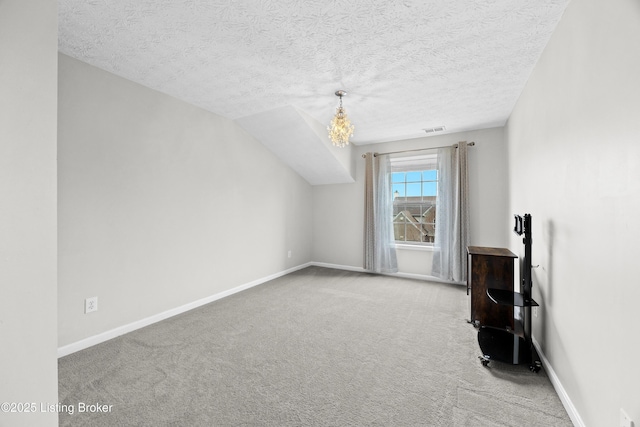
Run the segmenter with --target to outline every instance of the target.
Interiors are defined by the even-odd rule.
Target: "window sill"
[[[400,244],[396,243],[396,249],[401,250],[422,251],[434,252],[434,246],[430,245],[405,244]]]

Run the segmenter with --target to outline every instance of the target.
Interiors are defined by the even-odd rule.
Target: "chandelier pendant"
[[[327,129],[329,137],[335,146],[342,148],[349,144],[349,138],[353,136],[354,127],[351,123],[342,105],[342,97],[347,94],[344,90],[339,90],[334,93],[340,98],[340,104],[336,111],[336,113]]]

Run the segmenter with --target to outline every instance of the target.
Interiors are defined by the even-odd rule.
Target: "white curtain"
[[[467,271],[467,247],[469,243],[468,173],[467,168],[467,141],[459,143],[457,148],[454,146],[438,149],[438,191],[436,211],[436,224],[432,270],[432,275],[445,280],[460,282],[466,281]]]
[[[364,242],[364,270],[380,273],[397,273],[397,262],[392,220],[393,210],[393,203],[391,187],[391,169],[389,156],[375,156],[371,153],[365,153],[365,209]]]

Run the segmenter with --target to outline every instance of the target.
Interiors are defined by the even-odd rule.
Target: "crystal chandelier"
[[[340,98],[340,106],[336,109],[336,113],[327,129],[328,131],[329,137],[334,145],[341,148],[349,144],[349,139],[353,134],[354,127],[351,123],[342,105],[342,97],[347,94],[344,90],[339,90],[334,93]]]

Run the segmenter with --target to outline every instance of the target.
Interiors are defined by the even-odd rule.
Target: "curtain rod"
[[[380,155],[384,155],[401,153],[419,151],[431,150],[449,147],[450,146],[440,146],[438,147],[433,147],[416,149],[399,151],[380,153],[373,153],[374,157],[376,157]],[[470,142],[466,144],[469,146],[474,146],[476,142]],[[457,148],[459,144],[453,144],[452,146]],[[362,157],[365,158],[365,154],[363,154]]]

